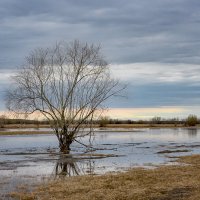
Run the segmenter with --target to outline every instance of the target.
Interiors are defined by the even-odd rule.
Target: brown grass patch
[[[185,127],[184,124],[155,124],[147,123],[145,124],[106,124],[104,128],[172,128]]]
[[[183,124],[151,124],[145,123],[147,124],[107,124],[103,127],[102,127],[102,131],[104,131],[103,129],[106,129],[106,131],[111,132],[135,132],[131,129],[137,128],[135,129],[146,128],[151,128],[155,129],[166,128],[189,128],[191,127],[187,127]],[[54,132],[52,131],[20,131],[6,131],[6,129],[12,129],[35,128],[50,128],[50,126],[48,125],[38,125],[40,126],[33,124],[22,124],[24,125],[16,124],[11,124],[9,125],[5,125],[4,128],[1,129],[0,134],[1,135],[14,135],[33,134],[46,134]],[[99,128],[101,127],[97,124],[92,126],[95,128]],[[197,125],[195,128],[200,128],[200,125]],[[193,130],[194,127],[192,127]],[[111,130],[114,129],[116,130]],[[121,127],[121,131],[120,129]],[[96,132],[98,132],[97,130]],[[127,130],[124,130],[125,129]]]
[[[186,156],[179,159],[180,162],[190,164],[185,166],[163,166],[156,169],[147,170],[143,169],[134,169],[124,173],[110,174],[99,176],[83,176],[75,177],[49,182],[47,185],[41,186],[34,192],[30,194],[18,193],[14,193],[11,195],[23,200],[33,199],[50,200],[99,200],[200,200],[200,155],[195,155],[193,156]]]
[[[52,131],[2,131],[4,132],[0,132],[0,135],[30,135],[35,134],[33,135],[38,134],[49,134],[54,132]]]
[[[49,128],[50,126],[51,125],[45,124],[38,124],[40,125],[34,124],[6,124],[5,123],[4,128],[12,129],[21,128]]]

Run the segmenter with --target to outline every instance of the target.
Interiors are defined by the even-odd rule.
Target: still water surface
[[[0,185],[0,190],[2,194],[11,191],[21,184],[33,183],[39,181],[49,178],[57,178],[65,176],[70,176],[82,174],[102,174],[107,172],[124,171],[133,167],[151,167],[162,164],[172,164],[173,159],[172,157],[183,155],[188,155],[196,153],[200,153],[200,129],[184,129],[180,128],[174,129],[147,129],[130,130],[129,132],[117,132],[108,132],[105,130],[96,133],[92,143],[96,150],[91,152],[89,152],[82,146],[76,143],[72,144],[72,150],[70,155],[60,155],[58,151],[58,145],[56,137],[52,134],[36,135],[26,135],[0,136],[0,179],[6,183]],[[166,150],[174,151],[178,150],[180,152],[168,153],[161,153]],[[89,138],[84,138],[83,142],[87,142]]]

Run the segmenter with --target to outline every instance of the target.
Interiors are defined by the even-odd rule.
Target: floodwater
[[[155,167],[161,164],[176,164],[173,162],[176,156],[187,155],[198,153],[200,153],[200,129],[185,129],[181,128],[171,129],[154,129],[146,128],[144,129],[133,129],[109,132],[106,130],[97,131],[95,135],[92,139],[92,143],[94,148],[90,151],[80,144],[74,143],[72,146],[72,150],[70,155],[63,155],[59,154],[58,145],[56,137],[52,134],[34,135],[24,135],[0,136],[0,199],[9,199],[9,197],[5,194],[15,190],[19,190],[25,185],[31,185],[40,182],[45,182],[46,180],[69,176],[85,174],[102,174],[108,172],[125,171],[128,169],[135,167],[146,167],[150,168]],[[87,143],[88,138],[85,138],[80,142]],[[30,191],[33,187],[29,187]]]

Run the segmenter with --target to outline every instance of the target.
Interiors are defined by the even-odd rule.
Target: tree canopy
[[[19,69],[17,74],[13,78],[14,83],[12,88],[7,92],[7,105],[10,110],[20,113],[30,114],[37,111],[43,115],[51,124],[59,141],[60,150],[63,151],[69,150],[71,143],[91,133],[92,127],[92,123],[97,113],[101,113],[104,107],[103,104],[107,99],[116,94],[124,88],[119,87],[119,82],[111,77],[108,64],[101,53],[101,47],[93,44],[82,43],[76,40],[69,43],[61,42],[50,48],[38,48],[34,50],[26,57],[25,64]]]

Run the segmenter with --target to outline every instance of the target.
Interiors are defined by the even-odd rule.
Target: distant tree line
[[[159,124],[172,124],[179,125],[177,124],[188,126],[194,126],[198,124],[200,124],[200,119],[198,119],[196,115],[189,115],[186,119],[172,118],[167,119],[156,116],[149,120],[129,120],[111,119],[108,117],[102,117],[99,119],[93,122],[94,125],[99,125],[100,127],[104,127],[109,124],[150,124],[154,125]],[[0,118],[0,128],[4,128],[5,125],[18,124],[25,124],[30,125],[28,124],[41,125],[48,125],[52,124],[48,121],[46,120],[40,120],[36,119],[32,120],[28,119],[12,119],[8,118],[4,115],[1,115]],[[90,123],[89,121],[86,123]]]
[[[4,128],[6,126],[4,125],[20,124],[20,125],[24,124],[28,124],[41,125],[48,125],[49,123],[48,121],[44,120],[40,120],[34,119],[36,120],[24,119],[12,119],[8,118],[4,115],[1,115],[0,118],[0,128]]]
[[[163,118],[156,116],[151,119],[147,120],[127,120],[111,119],[107,117],[103,117],[95,122],[95,123],[100,125],[100,127],[104,127],[108,124],[150,124],[154,125],[159,124],[172,124],[179,125],[177,124],[188,126],[194,126],[198,124],[200,124],[200,119],[198,119],[196,115],[192,115],[192,114],[187,117],[188,118],[183,119],[175,118],[168,118],[170,119]]]

